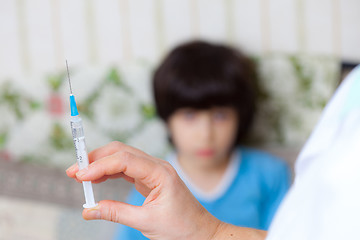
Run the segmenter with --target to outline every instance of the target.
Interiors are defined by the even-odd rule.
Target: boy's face
[[[177,151],[179,159],[183,161],[191,161],[191,164],[195,164],[195,167],[208,168],[216,167],[228,160],[229,154],[232,149],[237,134],[238,126],[238,116],[236,110],[230,107],[214,107],[206,110],[198,110],[190,108],[181,108],[171,115],[168,122],[168,126],[173,143]]]

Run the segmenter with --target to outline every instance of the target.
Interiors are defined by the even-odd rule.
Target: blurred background
[[[195,39],[200,39],[228,44],[240,49],[253,58],[257,65],[265,95],[251,138],[252,144],[281,156],[291,164],[313,128],[323,108],[345,74],[360,61],[360,1],[356,0],[116,0],[0,0],[0,240],[111,239],[115,224],[102,222],[85,222],[81,217],[83,194],[81,185],[66,178],[64,170],[76,161],[69,123],[69,90],[64,59],[68,60],[73,89],[84,124],[88,149],[92,150],[114,140],[123,141],[158,157],[164,157],[169,148],[163,124],[155,117],[150,84],[152,71],[170,49],[182,42]],[[96,200],[109,199],[125,200],[129,185],[121,180],[106,183],[95,187]]]

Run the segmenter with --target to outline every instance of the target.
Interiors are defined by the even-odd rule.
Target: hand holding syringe
[[[76,154],[77,162],[80,170],[88,167],[89,163],[88,156],[86,148],[84,132],[81,119],[78,112],[76,104],[74,95],[72,94],[72,90],[71,86],[69,73],[67,61],[66,62],[67,70],[70,89],[70,99],[71,117],[70,121],[72,133]],[[83,181],[83,186],[86,203],[82,206],[85,208],[91,208],[95,207],[98,203],[95,203],[92,185],[90,181]]]

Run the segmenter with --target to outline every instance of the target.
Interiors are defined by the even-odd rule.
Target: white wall
[[[260,59],[259,70],[263,77],[263,84],[273,98],[264,105],[259,123],[255,127],[255,139],[265,137],[266,143],[301,146],[315,124],[324,105],[331,95],[338,81],[339,60],[360,62],[360,26],[360,0],[155,0],[0,0],[0,116],[0,158],[31,160],[48,159],[52,164],[64,166],[73,161],[73,145],[66,145],[71,139],[68,127],[68,84],[64,81],[65,59],[69,61],[73,88],[80,104],[86,104],[86,99],[94,95],[98,96],[91,107],[95,113],[93,117],[85,118],[84,123],[87,130],[88,148],[92,149],[113,140],[124,140],[126,130],[132,133],[125,141],[153,154],[163,153],[166,142],[166,134],[160,123],[152,120],[142,129],[142,104],[151,102],[150,78],[152,69],[169,50],[180,42],[195,38],[203,38],[214,41],[229,43]],[[133,91],[131,96],[123,89],[106,80],[112,66],[118,70],[121,78]],[[28,107],[31,101],[39,104],[37,108]],[[60,108],[58,112],[52,110],[54,102]],[[23,111],[23,118],[19,117],[18,111]],[[153,135],[162,140],[153,141]],[[105,88],[97,87],[105,82]],[[310,88],[302,88],[303,84]],[[309,86],[308,79],[312,81]]]
[[[195,37],[201,37],[213,40],[229,42],[242,47],[251,54],[258,55],[275,52],[286,53],[299,53],[335,56],[345,60],[360,61],[360,26],[360,1],[355,0],[191,0],[33,0],[0,0],[0,81],[5,78],[26,75],[39,75],[64,69],[64,58],[68,59],[72,66],[120,64],[136,59],[144,59],[151,62],[157,61],[168,49],[181,41]]]

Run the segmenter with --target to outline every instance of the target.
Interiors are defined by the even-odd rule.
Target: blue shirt
[[[278,158],[265,152],[248,148],[241,148],[236,151],[235,157],[229,165],[227,173],[229,175],[233,172],[233,176],[229,178],[229,184],[223,184],[224,188],[220,195],[212,198],[207,198],[195,191],[193,186],[189,183],[181,170],[174,161],[170,161],[194,195],[205,208],[213,215],[222,221],[239,226],[248,227],[267,230],[274,215],[279,205],[290,185],[291,179],[291,174],[289,168],[285,162]],[[148,239],[141,234],[141,232],[126,226],[120,226],[115,239],[122,240],[137,240]],[[135,205],[141,206],[146,199],[133,188],[129,196],[128,203]]]

